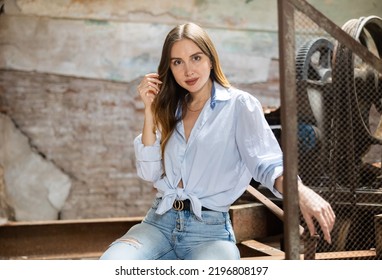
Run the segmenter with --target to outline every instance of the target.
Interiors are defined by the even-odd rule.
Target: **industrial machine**
[[[350,51],[346,46],[324,37],[320,37],[308,41],[299,48],[296,57],[296,79],[298,107],[299,174],[304,182],[328,199],[334,207],[337,215],[337,223],[334,231],[335,243],[330,247],[324,244],[318,246],[318,250],[348,250],[369,249],[375,246],[373,216],[382,213],[382,174],[381,170],[382,118],[382,74],[375,70]],[[363,45],[379,59],[382,55],[382,19],[376,16],[349,20],[341,28]]]

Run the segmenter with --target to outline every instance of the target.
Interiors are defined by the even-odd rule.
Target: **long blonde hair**
[[[152,108],[154,116],[156,128],[160,128],[162,137],[161,142],[161,147],[162,159],[164,162],[164,150],[169,139],[175,128],[176,124],[180,119],[176,115],[177,106],[185,106],[186,102],[185,98],[187,91],[178,85],[174,77],[170,68],[171,50],[174,43],[183,39],[188,39],[193,41],[211,61],[212,67],[210,76],[212,80],[217,82],[224,87],[229,88],[230,84],[227,79],[222,70],[216,49],[207,33],[199,26],[193,23],[187,23],[176,26],[168,34],[163,44],[161,59],[158,68],[159,78],[162,82],[160,91],[152,104]]]

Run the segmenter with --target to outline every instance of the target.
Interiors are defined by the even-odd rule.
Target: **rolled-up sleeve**
[[[157,181],[161,176],[163,172],[161,159],[160,142],[160,138],[157,134],[156,142],[151,146],[145,146],[142,142],[142,136],[140,133],[134,140],[134,144],[136,160],[136,164],[137,172],[138,176],[144,180],[148,181],[153,182]]]
[[[256,98],[249,96],[241,96],[237,105],[239,110],[236,129],[236,139],[241,157],[254,179],[272,191],[275,196],[281,198],[282,196],[274,187],[275,179],[283,174],[283,158],[281,149],[277,141],[264,116],[260,102]]]

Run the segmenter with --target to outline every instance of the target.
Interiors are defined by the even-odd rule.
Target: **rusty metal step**
[[[132,226],[142,221],[142,217],[133,217],[129,218],[116,218],[76,220],[64,220],[44,222],[11,222],[0,226],[0,259],[56,259],[97,258],[107,247],[110,243],[124,234]]]

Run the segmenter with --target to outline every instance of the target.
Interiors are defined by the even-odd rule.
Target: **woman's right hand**
[[[145,75],[141,82],[138,86],[138,92],[145,106],[145,108],[151,108],[151,105],[159,91],[160,91],[160,87],[162,83],[159,79],[158,80],[159,76],[157,73],[150,73]]]
[[[158,79],[159,75],[156,73],[150,73],[145,75],[141,82],[138,86],[138,92],[143,102],[145,107],[144,122],[142,133],[142,143],[146,146],[150,146],[154,144],[156,140],[156,135],[155,131],[156,129],[152,110],[151,109],[151,105],[155,98],[158,93],[159,93],[162,82]]]

